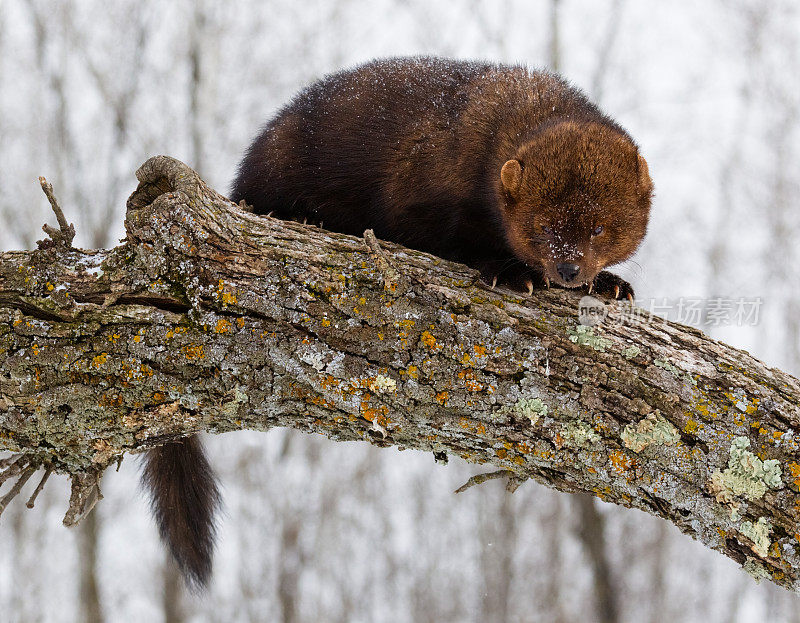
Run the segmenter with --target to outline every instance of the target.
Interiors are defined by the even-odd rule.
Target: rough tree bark
[[[77,523],[99,497],[99,475],[122,456],[198,431],[221,432],[287,426],[333,438],[424,450],[443,460],[449,454],[496,467],[509,476],[510,488],[529,478],[566,492],[589,492],[608,502],[641,509],[673,522],[684,532],[744,565],[751,574],[794,590],[800,587],[800,455],[793,431],[800,421],[800,382],[693,329],[656,318],[620,302],[607,302],[606,318],[596,327],[578,324],[579,293],[553,289],[529,296],[483,285],[474,270],[365,235],[363,239],[249,214],[206,186],[191,169],[169,157],[155,157],[136,172],[141,184],[128,201],[126,241],[112,250],[74,250],[65,220],[37,250],[2,253],[0,267],[0,447],[15,453],[0,464],[0,479],[16,481],[0,501],[2,510],[38,467],[72,474],[73,493],[65,524]]]

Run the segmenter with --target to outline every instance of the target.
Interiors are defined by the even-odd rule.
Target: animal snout
[[[559,263],[556,268],[559,275],[565,282],[572,282],[576,278],[580,271],[580,266],[576,264],[570,263]]]

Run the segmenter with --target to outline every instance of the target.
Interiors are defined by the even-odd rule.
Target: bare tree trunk
[[[593,100],[599,103],[603,100],[605,82],[612,53],[619,34],[625,0],[613,0],[605,32],[598,49],[597,61],[592,78],[590,92]]]
[[[596,499],[586,495],[578,495],[573,498],[574,507],[579,511],[578,535],[583,545],[591,566],[593,574],[597,619],[602,623],[616,623],[620,620],[616,597],[618,593],[614,585],[611,567],[606,553],[605,520],[596,507]]]
[[[482,582],[481,621],[488,623],[504,623],[509,620],[509,608],[511,604],[511,588],[513,580],[514,560],[517,536],[516,516],[513,510],[513,502],[510,495],[504,489],[489,495],[485,491],[488,501],[480,507],[478,535],[481,541],[480,551]]]
[[[281,610],[281,622],[286,623],[295,623],[299,620],[298,605],[298,590],[301,562],[298,539],[300,532],[299,522],[293,518],[286,518],[281,529],[279,562],[280,566],[278,580],[278,598]]]
[[[192,3],[192,19],[190,23],[188,60],[189,64],[189,110],[192,163],[193,167],[201,176],[205,174],[204,154],[202,137],[204,133],[202,129],[203,112],[202,97],[204,75],[203,68],[203,46],[207,44],[206,29],[206,18],[204,3]]]
[[[561,67],[562,61],[561,57],[560,36],[560,8],[561,0],[550,0],[549,9],[550,30],[549,51],[549,67],[553,72],[557,72],[561,71]]]
[[[104,619],[101,606],[97,580],[97,539],[99,524],[97,512],[90,512],[79,527],[78,534],[80,573],[79,604],[81,612],[81,620],[87,623],[102,623]]]
[[[162,586],[163,588],[162,607],[165,623],[184,623],[185,617],[181,605],[181,601],[183,581],[177,567],[169,554],[165,558],[162,567]]]
[[[662,522],[657,528],[657,532],[654,542],[651,547],[652,559],[651,571],[652,575],[650,595],[650,623],[664,623],[674,620],[670,615],[669,606],[666,599],[668,587],[666,576],[666,551],[669,546],[669,535],[667,531],[667,524]],[[730,621],[734,619],[723,619]]]
[[[141,184],[128,203],[126,244],[106,252],[70,249],[67,222],[35,251],[2,253],[0,259],[0,445],[19,454],[0,463],[0,476],[24,483],[41,464],[72,476],[73,492],[65,523],[76,524],[99,499],[99,475],[124,454],[200,431],[261,430],[284,425],[333,437],[457,455],[473,462],[493,465],[517,482],[530,478],[565,492],[586,492],[663,517],[709,547],[739,562],[751,573],[792,589],[800,583],[800,546],[795,539],[797,486],[794,474],[800,455],[793,434],[800,422],[800,381],[690,328],[648,316],[646,312],[618,303],[600,304],[606,317],[596,326],[580,325],[575,316],[581,293],[553,289],[529,295],[485,286],[472,269],[389,243],[379,243],[370,232],[362,239],[248,214],[205,186],[192,170],[171,158],[155,157],[137,171]]]
[[[562,531],[568,515],[564,510],[564,501],[561,496],[555,496],[554,502],[550,508],[550,512],[544,518],[542,522],[543,534],[543,542],[546,548],[546,557],[548,573],[545,580],[544,601],[544,612],[556,623],[560,623],[567,620],[563,611],[564,597],[562,590],[564,585],[562,571],[564,567],[563,544],[564,540]]]

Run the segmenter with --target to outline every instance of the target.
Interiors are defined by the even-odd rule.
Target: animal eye
[[[604,231],[604,226],[600,225],[593,230],[592,235],[595,236],[599,235],[600,234]]]

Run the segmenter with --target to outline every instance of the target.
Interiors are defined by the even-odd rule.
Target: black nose
[[[576,264],[568,263],[559,263],[557,266],[557,272],[565,282],[569,282],[573,281],[578,274],[580,270],[580,266]]]

